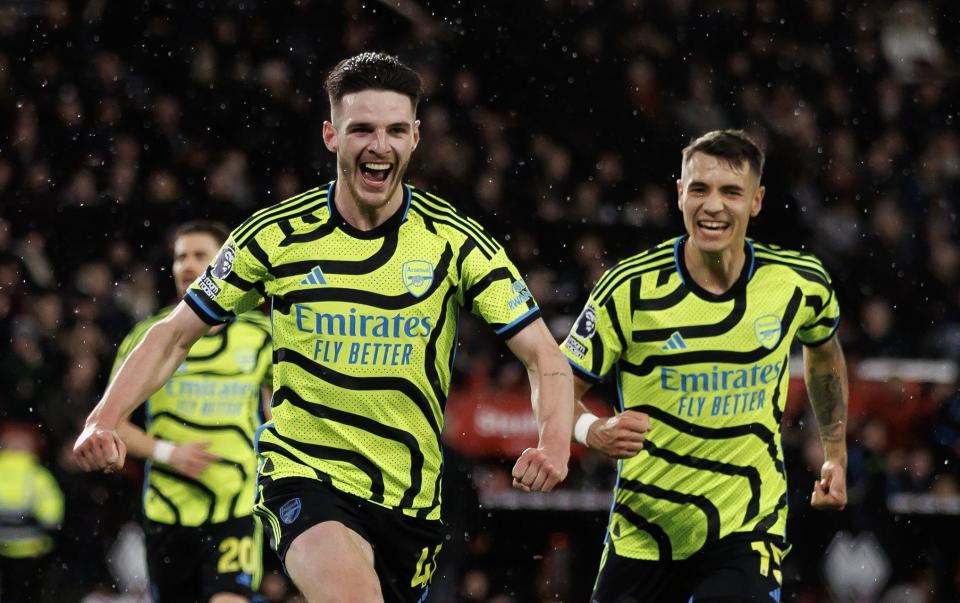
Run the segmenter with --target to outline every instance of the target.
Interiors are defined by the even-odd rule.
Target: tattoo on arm
[[[845,443],[847,423],[847,394],[848,388],[846,368],[842,352],[837,342],[833,342],[834,349],[828,354],[807,366],[806,375],[806,383],[809,397],[820,429],[822,442],[827,455],[832,456],[834,452],[845,456]]]

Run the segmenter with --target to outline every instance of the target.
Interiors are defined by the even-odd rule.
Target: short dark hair
[[[404,64],[395,56],[378,52],[365,52],[341,61],[329,72],[324,84],[332,105],[338,103],[345,95],[366,90],[384,90],[393,91],[408,96],[416,110],[422,91],[422,81],[418,73]]]
[[[218,222],[207,220],[194,220],[181,225],[173,232],[173,241],[175,241],[180,237],[185,235],[198,233],[210,235],[216,240],[218,246],[221,246],[227,239],[229,235],[228,229],[222,224]]]
[[[766,155],[752,137],[742,130],[724,129],[709,132],[695,139],[683,149],[682,154],[684,166],[695,153],[699,152],[723,159],[731,168],[740,169],[745,160],[759,179],[762,175]]]

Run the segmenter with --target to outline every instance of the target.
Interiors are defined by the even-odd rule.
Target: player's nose
[[[378,154],[382,154],[386,152],[388,148],[387,142],[386,129],[378,128],[375,132],[368,148],[373,152]]]

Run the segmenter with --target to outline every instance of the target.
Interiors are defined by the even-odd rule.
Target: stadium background
[[[735,0],[484,2],[480,3],[226,0],[210,2],[7,0],[0,5],[0,421],[33,424],[43,441],[42,457],[66,493],[66,518],[46,573],[51,601],[104,600],[121,595],[132,569],[114,561],[137,556],[136,531],[123,527],[138,517],[140,469],[133,461],[121,476],[79,474],[68,453],[82,421],[102,390],[117,345],[131,324],[173,300],[169,235],[176,223],[203,216],[234,225],[251,212],[332,177],[335,166],[319,135],[328,110],[321,79],[337,60],[369,48],[397,53],[423,74],[428,90],[420,111],[423,139],[411,164],[409,180],[452,201],[502,240],[521,269],[559,339],[576,316],[594,280],[617,259],[681,231],[674,190],[681,148],[694,135],[717,127],[744,127],[768,148],[765,207],[749,234],[760,240],[816,252],[832,273],[844,313],[840,334],[851,368],[850,506],[838,515],[812,513],[807,502],[821,452],[800,381],[795,378],[783,436],[791,487],[789,532],[795,546],[785,563],[787,601],[958,601],[960,402],[955,361],[960,355],[960,139],[957,134],[959,10],[950,0],[878,2]],[[453,532],[432,601],[585,601],[596,569],[614,471],[607,461],[579,450],[563,494],[523,498],[507,488],[511,456],[531,440],[524,374],[488,332],[467,321],[449,410],[447,503]],[[268,579],[270,601],[297,601],[278,574]]]

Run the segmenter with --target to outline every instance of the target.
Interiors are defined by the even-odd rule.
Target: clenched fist
[[[588,447],[601,452],[613,458],[629,458],[634,456],[642,449],[646,434],[651,428],[650,418],[647,414],[631,410],[626,410],[619,415],[595,421],[589,428],[586,440]]]
[[[513,480],[513,487],[525,491],[538,491],[547,492],[551,490],[566,477],[568,469],[569,449],[565,454],[550,451],[545,448],[526,448],[515,464],[512,472]]]
[[[85,471],[101,471],[108,473],[121,470],[125,462],[126,448],[116,429],[103,427],[94,423],[86,426],[76,441],[73,451],[78,465]]]

